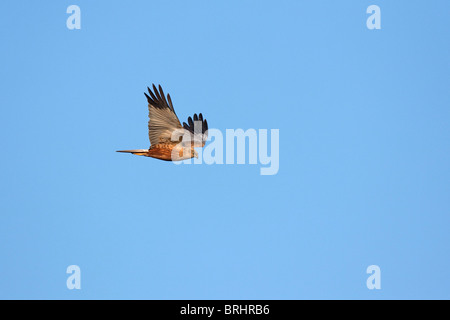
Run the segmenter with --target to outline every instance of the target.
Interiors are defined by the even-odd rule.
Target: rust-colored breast
[[[191,153],[189,149],[183,151],[183,149],[173,144],[156,144],[149,149],[148,152],[146,156],[155,158],[166,161],[180,160],[192,158],[192,157]],[[172,159],[172,152],[180,158],[177,159]]]

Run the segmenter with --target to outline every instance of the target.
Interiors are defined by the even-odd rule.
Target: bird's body
[[[174,144],[165,143],[161,143],[150,147],[150,149],[125,150],[118,151],[116,152],[131,153],[137,155],[143,156],[150,157],[166,161],[174,161],[173,159],[179,160],[183,160],[192,158],[196,156],[197,154],[193,148],[183,148],[178,146]]]
[[[206,119],[204,120],[202,114],[194,114],[193,120],[189,116],[187,125],[185,122],[182,127],[176,114],[173,107],[170,95],[167,95],[167,101],[160,85],[158,90],[153,84],[154,93],[148,88],[150,96],[145,93],[148,101],[149,115],[150,120],[148,124],[149,132],[149,137],[151,145],[149,149],[122,150],[117,152],[130,153],[143,156],[150,157],[166,161],[175,161],[188,159],[199,156],[193,147],[203,147],[207,138],[207,131],[208,127]]]

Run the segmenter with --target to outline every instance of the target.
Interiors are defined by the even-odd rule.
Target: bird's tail
[[[145,155],[147,154],[149,150],[147,149],[137,149],[133,150],[120,150],[115,152],[127,153],[131,153],[137,155]]]

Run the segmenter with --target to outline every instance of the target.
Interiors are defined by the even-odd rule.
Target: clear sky
[[[331,1],[98,1],[17,1],[0,1],[1,72],[0,243],[0,298],[45,299],[366,299],[450,298],[450,169],[450,81],[450,1]],[[201,111],[212,129],[280,129],[280,162],[278,175],[260,176],[260,165],[183,165],[114,152],[121,149],[148,148],[146,86],[157,83],[170,93],[180,121]],[[81,8],[81,30],[68,30],[66,8],[73,3]],[[369,290],[366,285],[368,265],[378,265],[381,270],[381,290]],[[368,5],[381,7],[381,30],[369,30],[366,25]],[[66,288],[68,265],[81,267],[81,290]]]

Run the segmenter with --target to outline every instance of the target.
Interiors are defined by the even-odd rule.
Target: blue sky
[[[414,299],[449,298],[450,154],[450,86],[449,1],[85,1],[19,1],[0,2],[1,71],[1,132],[0,299]],[[280,167],[277,176],[261,176],[259,165],[181,165],[119,153],[114,150],[148,147],[146,86],[160,83],[171,95],[180,121],[201,111],[212,129],[280,129]],[[66,289],[66,267],[75,264],[81,268],[81,290]],[[375,264],[381,268],[381,291],[366,288],[366,267]],[[367,7],[373,3],[381,7],[381,30],[366,29]],[[66,28],[67,6],[77,4],[81,10],[81,30],[70,30]]]

